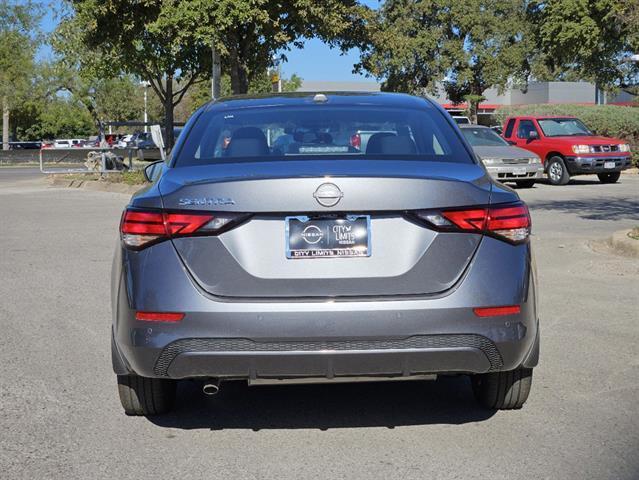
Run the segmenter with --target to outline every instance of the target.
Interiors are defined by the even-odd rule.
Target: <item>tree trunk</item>
[[[248,76],[241,57],[240,52],[238,35],[234,33],[231,37],[231,44],[229,50],[230,78],[231,76],[231,88],[234,95],[248,93]]]
[[[477,115],[479,100],[475,99],[471,99],[468,103],[470,122],[473,124],[477,124]]]
[[[233,94],[244,94],[248,92],[248,79],[245,70],[241,64],[239,58],[235,57],[236,58],[231,57],[230,62],[230,68],[231,86]]]
[[[173,91],[173,75],[168,75],[166,79],[166,89],[164,101],[165,119],[165,145],[168,150],[172,149],[174,142],[174,132],[173,128],[174,120]]]
[[[7,97],[3,97],[2,108],[2,142],[3,150],[9,150],[9,128],[10,130],[9,119],[10,114],[9,107]]]

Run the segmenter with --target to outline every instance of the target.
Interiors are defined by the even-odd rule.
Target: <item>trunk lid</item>
[[[457,207],[490,204],[491,182],[479,165],[414,161],[403,162],[345,160],[341,161],[289,161],[222,164],[169,169],[159,184],[165,209],[252,213],[250,220],[218,236],[177,238],[173,240],[176,250],[194,279],[205,291],[217,296],[251,298],[307,298],[435,294],[450,289],[465,271],[481,239],[481,235],[462,233],[438,233],[408,220],[403,213],[409,210]],[[313,217],[340,217],[345,214],[370,216],[369,238],[370,256],[362,257],[289,259],[286,250],[286,217],[303,215]],[[341,195],[335,206],[322,206],[317,198],[318,186],[329,182],[340,189]]]

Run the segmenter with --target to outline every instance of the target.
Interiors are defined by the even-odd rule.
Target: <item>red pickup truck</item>
[[[596,136],[577,118],[565,116],[518,116],[508,118],[505,122],[502,135],[509,143],[536,153],[541,159],[551,184],[562,185],[567,184],[571,176],[585,174],[597,174],[601,183],[614,183],[619,179],[621,170],[631,167],[630,145],[619,139]]]

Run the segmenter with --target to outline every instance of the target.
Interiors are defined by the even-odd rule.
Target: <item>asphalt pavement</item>
[[[44,185],[36,173],[2,168],[0,176],[0,479],[224,478],[277,479],[327,478],[362,479],[596,479],[635,480],[639,477],[639,260],[616,255],[603,244],[613,231],[639,225],[639,175],[623,175],[620,184],[600,185],[594,177],[583,177],[564,187],[542,185],[518,192],[531,206],[540,289],[542,349],[530,399],[522,410],[492,413],[476,406],[466,378],[442,378],[434,382],[409,382],[316,386],[250,387],[237,383],[225,385],[216,397],[205,397],[193,381],[180,384],[177,410],[169,415],[150,419],[125,417],[119,404],[109,351],[110,307],[109,278],[120,213],[129,198],[120,194],[54,188]]]

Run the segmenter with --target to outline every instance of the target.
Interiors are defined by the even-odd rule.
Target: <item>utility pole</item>
[[[144,133],[148,133],[148,129],[147,122],[148,124],[147,102],[147,95],[148,87],[150,86],[150,82],[148,81],[143,81],[139,84],[144,87]]]
[[[211,96],[212,100],[217,100],[221,95],[221,65],[220,56],[215,47],[212,43],[212,60],[211,83]]]
[[[6,95],[2,100],[2,125],[3,129],[2,138],[2,150],[9,150],[10,145],[9,142],[10,139],[9,134],[9,118],[10,114],[8,102]]]
[[[272,87],[272,91],[276,93],[281,93],[282,91],[281,66],[281,62],[277,55],[273,55],[272,59],[274,67],[271,71],[270,76]]]

